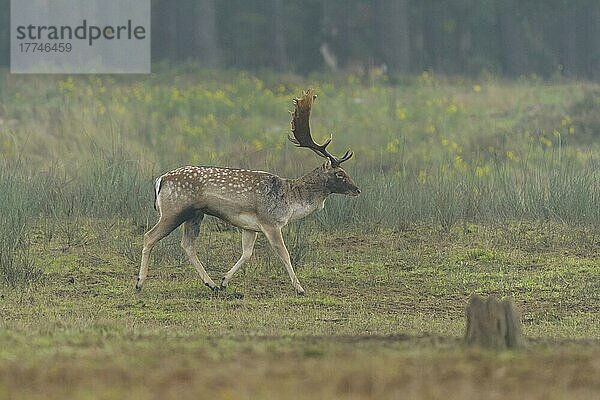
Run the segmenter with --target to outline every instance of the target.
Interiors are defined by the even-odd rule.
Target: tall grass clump
[[[0,281],[11,286],[36,282],[42,275],[40,270],[35,264],[35,258],[32,254],[30,238],[38,225],[48,240],[57,236],[69,247],[78,243],[84,227],[82,222],[86,222],[100,236],[107,236],[103,230],[110,229],[110,224],[97,224],[92,221],[128,220],[145,228],[154,211],[152,207],[153,193],[152,174],[130,159],[123,153],[98,150],[94,157],[66,163],[58,161],[44,165],[17,157],[4,157],[1,161],[0,182]]]
[[[143,170],[136,161],[121,157],[99,153],[96,157],[83,162],[61,167],[55,166],[47,171],[39,183],[47,197],[43,205],[46,213],[58,219],[75,217],[143,219],[147,216],[147,208],[152,208],[153,190],[152,174]]]
[[[37,207],[36,198],[32,197],[33,191],[28,179],[13,164],[10,169],[4,162],[0,171],[0,282],[5,285],[14,286],[36,282],[41,276],[41,271],[36,267],[30,252],[29,232],[31,217]]]
[[[556,221],[593,228],[600,226],[600,170],[594,161],[585,164],[567,163],[557,164],[548,156],[539,160],[530,160],[514,165],[499,165],[488,171],[485,175],[467,171],[453,172],[450,165],[442,166],[428,175],[409,172],[403,173],[385,173],[366,175],[359,168],[354,179],[362,190],[361,197],[348,199],[337,196],[328,201],[328,205],[316,218],[322,227],[342,227],[350,225],[374,226],[398,228],[414,223],[434,224],[444,230],[461,223],[500,223],[517,220]]]
[[[503,82],[498,80],[476,81],[439,77],[429,72],[404,79],[398,86],[382,80],[363,82],[355,76],[338,74],[307,78],[280,75],[254,76],[244,72],[201,71],[190,65],[139,77],[65,76],[23,78],[7,75],[0,93],[0,154],[14,157],[17,147],[29,160],[16,166],[24,184],[14,190],[31,190],[35,205],[26,212],[33,218],[51,218],[57,226],[69,221],[77,228],[79,219],[123,219],[147,226],[154,221],[152,178],[171,168],[185,164],[214,165],[266,170],[288,177],[299,177],[322,162],[309,152],[297,150],[287,142],[291,99],[310,86],[320,94],[311,116],[311,126],[319,143],[333,131],[332,153],[341,154],[350,147],[356,156],[344,166],[362,189],[361,197],[349,199],[334,195],[302,230],[315,229],[398,227],[426,223],[447,230],[458,223],[496,223],[525,219],[555,222],[600,227],[598,116],[600,112],[600,88],[593,83],[561,82],[549,86],[536,81]]]

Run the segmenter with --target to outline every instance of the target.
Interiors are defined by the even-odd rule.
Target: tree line
[[[488,73],[512,77],[535,74],[544,77],[559,75],[587,79],[600,79],[600,1],[596,0],[220,0],[152,0],[152,54],[154,62],[179,62],[192,61],[208,68],[270,69],[305,74],[316,71],[335,70],[364,72],[373,69],[382,69],[392,74],[418,73],[424,70],[453,75],[475,75]],[[0,63],[8,64],[8,13],[0,17]],[[0,0],[4,9],[8,9],[9,0]]]

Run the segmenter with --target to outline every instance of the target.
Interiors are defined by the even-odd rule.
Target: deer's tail
[[[154,209],[158,211],[157,199],[161,188],[162,179],[162,175],[155,180],[154,189]]]

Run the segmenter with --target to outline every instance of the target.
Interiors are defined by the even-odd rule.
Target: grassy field
[[[43,270],[43,283],[2,290],[0,337],[0,395],[10,398],[118,398],[138,396],[142,398],[349,398],[482,398],[595,398],[600,390],[600,259],[597,234],[560,225],[511,224],[497,230],[475,225],[443,233],[423,227],[366,234],[356,230],[328,234],[312,233],[304,239],[312,248],[297,273],[308,294],[297,298],[282,268],[260,238],[255,257],[231,284],[227,292],[213,294],[201,284],[195,272],[181,256],[175,238],[163,245],[143,293],[135,293],[136,255],[123,248],[130,239],[135,250],[140,249],[140,231],[115,220],[110,237],[95,237],[92,226],[99,221],[85,220],[80,225],[85,237],[72,247],[65,247],[66,238],[58,235],[49,240],[40,232],[34,232],[32,257]],[[528,346],[524,351],[497,354],[464,348],[459,339],[464,334],[464,308],[470,292],[504,294],[512,293],[523,313]],[[200,252],[214,278],[222,275],[237,257],[238,233],[215,230],[201,240]]]
[[[591,399],[600,396],[600,87],[591,83],[447,79],[429,73],[392,84],[381,77],[248,75],[236,72],[213,73],[181,67],[141,77],[22,77],[0,74],[0,398],[388,398],[490,398]],[[261,236],[252,260],[235,276],[226,292],[212,293],[201,283],[179,246],[179,231],[157,245],[144,291],[134,292],[143,232],[156,221],[152,204],[152,177],[180,164],[212,164],[269,170],[288,177],[313,168],[320,162],[310,151],[295,150],[285,139],[291,98],[310,85],[318,89],[313,128],[319,138],[333,131],[335,151],[352,148],[356,155],[346,166],[364,193],[358,198],[331,198],[323,211],[286,229],[287,244],[307,296],[297,298],[281,264]],[[465,305],[472,292],[513,297],[522,312],[527,345],[522,351],[497,353],[464,347]],[[240,255],[240,233],[210,218],[203,227],[198,251],[213,279],[218,279]]]

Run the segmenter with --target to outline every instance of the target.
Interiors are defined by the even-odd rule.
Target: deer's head
[[[340,165],[352,157],[353,153],[349,150],[340,158],[334,156],[328,152],[326,148],[332,141],[332,134],[322,145],[318,145],[313,139],[311,135],[309,121],[311,108],[316,96],[313,89],[309,89],[299,98],[292,99],[295,109],[292,114],[291,127],[292,135],[288,136],[289,140],[298,147],[304,147],[310,149],[320,156],[326,158],[327,160],[318,171],[324,179],[325,186],[332,193],[336,193],[357,196],[361,192],[349,175]]]
[[[356,185],[348,173],[342,168],[340,166],[334,167],[328,159],[320,168],[320,172],[324,178],[327,189],[332,193],[343,194],[353,196],[357,196],[362,192]]]

